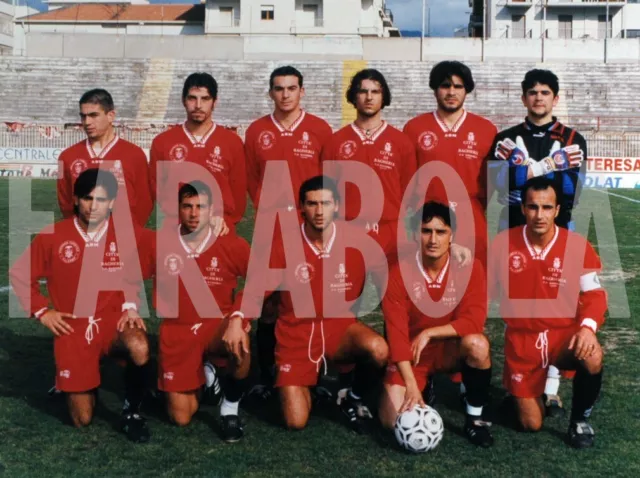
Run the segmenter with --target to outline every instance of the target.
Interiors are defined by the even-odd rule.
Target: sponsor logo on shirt
[[[69,379],[71,374],[70,370],[62,370],[59,372],[59,376],[63,378]]]
[[[174,373],[172,372],[166,372],[163,374],[163,378],[170,381],[174,379]]]
[[[346,270],[345,264],[340,263],[338,267],[338,273],[334,275],[335,282],[330,282],[330,290],[333,292],[340,292],[338,293],[346,292],[353,289],[353,283],[349,279],[349,275]]]
[[[275,136],[273,132],[269,131],[263,131],[258,138],[258,142],[262,150],[267,150],[271,149],[274,145],[275,141]]]
[[[421,148],[425,151],[429,151],[433,149],[437,146],[438,142],[438,137],[434,132],[430,131],[426,131],[419,136],[418,142]]]
[[[340,159],[350,159],[355,155],[357,148],[355,141],[349,140],[340,145],[339,150],[339,155]]]
[[[219,261],[217,257],[212,257],[210,264],[205,268],[208,274],[205,278],[206,283],[210,286],[214,285],[218,285],[222,284],[224,280],[223,277],[217,276],[220,271],[219,265]]]
[[[295,276],[297,280],[301,283],[308,283],[312,280],[315,275],[315,268],[310,264],[305,262],[298,265],[295,270]]]
[[[313,148],[313,145],[308,132],[302,132],[302,139],[297,142],[299,146],[293,149],[294,154],[299,157],[303,159],[312,159],[316,156],[316,152]]]
[[[62,243],[59,249],[59,256],[62,261],[67,264],[73,263],[79,258],[80,254],[80,248],[78,244],[74,241],[69,240]]]
[[[105,260],[101,262],[103,270],[112,271],[121,270],[123,266],[123,262],[121,260],[118,252],[116,243],[113,240],[109,245],[108,250],[105,254]]]
[[[182,144],[175,144],[171,149],[169,153],[169,158],[173,161],[177,162],[181,162],[187,159],[188,154],[188,150],[186,146]]]
[[[395,161],[392,160],[394,155],[392,145],[390,142],[386,142],[383,150],[379,151],[380,157],[374,159],[374,164],[383,170],[391,170],[395,168]]]
[[[215,146],[213,150],[209,155],[209,159],[206,160],[207,167],[214,173],[220,173],[224,171],[223,158],[221,154],[221,150],[220,146]]]

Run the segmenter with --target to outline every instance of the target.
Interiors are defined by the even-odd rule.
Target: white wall
[[[629,29],[640,30],[640,4],[627,4],[624,8],[622,13],[624,24],[624,29]]]

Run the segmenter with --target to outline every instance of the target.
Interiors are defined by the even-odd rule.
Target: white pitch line
[[[0,287],[0,293],[3,293],[8,292],[13,289],[12,288],[9,284],[9,286],[4,286]]]
[[[597,189],[593,188],[595,189],[590,189],[590,191],[601,192],[599,193],[607,194],[611,196],[627,200],[631,202],[640,204],[640,200],[634,199],[629,197],[606,191]]]

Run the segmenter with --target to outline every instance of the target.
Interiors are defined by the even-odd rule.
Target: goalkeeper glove
[[[531,162],[528,151],[522,138],[518,136],[515,142],[509,138],[507,138],[497,143],[495,153],[495,157],[501,160],[505,160],[509,161],[509,166],[526,166]]]
[[[579,145],[572,145],[561,148],[558,141],[556,141],[549,156],[536,163],[532,163],[530,166],[534,177],[537,177],[558,171],[562,171],[573,168],[579,168],[582,164],[584,160],[584,154]]]

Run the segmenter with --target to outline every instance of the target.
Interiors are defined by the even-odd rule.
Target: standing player
[[[554,224],[561,212],[561,194],[553,178],[538,177],[527,182],[522,191],[522,211],[526,224],[502,232],[495,239],[490,252],[490,287],[492,296],[501,295],[501,314],[506,324],[504,386],[515,399],[519,423],[525,430],[536,431],[541,428],[544,417],[544,402],[542,398],[548,366],[553,365],[563,370],[575,370],[571,416],[568,439],[571,446],[579,448],[591,447],[594,442],[594,430],[587,421],[601,389],[603,352],[596,336],[597,329],[602,326],[607,306],[607,296],[599,281],[598,273],[601,269],[600,259],[586,239]],[[529,299],[523,306],[522,299]]]
[[[238,442],[244,434],[243,427],[238,415],[239,402],[243,394],[250,364],[247,323],[222,318],[231,312],[238,277],[245,277],[249,258],[249,244],[234,233],[216,238],[210,223],[212,211],[212,192],[203,182],[195,181],[181,186],[179,193],[179,227],[169,223],[140,250],[143,273],[146,278],[154,276],[154,302],[158,316],[163,318],[159,333],[159,353],[158,388],[166,393],[168,414],[173,422],[181,426],[188,425],[199,406],[201,388],[205,383],[204,355],[222,357],[228,359],[228,373],[224,389],[224,399],[220,407],[222,436],[225,442]],[[242,340],[243,348],[230,349],[224,338],[226,331],[238,325]],[[197,302],[209,304],[214,299],[223,315],[204,315],[199,311]],[[176,304],[171,303],[172,288],[179,287]],[[198,289],[198,282],[206,289]]]
[[[442,203],[447,203],[454,207],[464,201],[471,201],[472,218],[458,217],[461,223],[473,221],[475,227],[467,237],[456,236],[456,241],[465,247],[475,246],[475,255],[484,264],[486,259],[487,243],[487,225],[485,216],[487,187],[486,164],[497,130],[489,120],[469,112],[464,107],[465,97],[474,90],[475,84],[470,69],[465,65],[456,61],[443,61],[434,66],[430,73],[429,86],[434,92],[437,104],[436,111],[423,114],[409,121],[404,128],[404,132],[410,139],[416,151],[419,167],[434,161],[441,161],[452,167],[463,181],[467,190],[460,191],[450,189],[446,194],[443,179],[435,178],[428,187],[427,197]],[[419,198],[419,204],[423,202],[424,198]]]
[[[326,121],[303,110],[299,104],[305,93],[302,74],[294,67],[284,66],[276,69],[271,73],[269,84],[269,95],[274,104],[274,112],[257,120],[250,125],[245,136],[245,148],[247,164],[247,182],[249,195],[257,212],[262,188],[282,189],[277,184],[263,185],[264,169],[269,161],[286,161],[291,175],[290,180],[295,192],[299,191],[302,182],[321,173],[320,158],[322,149],[332,135],[332,129]],[[272,394],[274,375],[275,325],[279,294],[273,294],[264,307],[262,315],[258,323],[257,342],[261,383],[252,388],[251,395],[266,399]],[[264,208],[277,208],[281,213],[298,214],[298,205],[276,200],[274,203],[259,205]]]
[[[347,239],[354,232],[353,227],[335,219],[339,206],[337,188],[332,180],[323,176],[316,176],[304,182],[298,195],[304,221],[298,233],[304,249],[305,262],[297,265],[288,264],[282,244],[275,244],[270,263],[271,270],[281,270],[281,275],[274,287],[289,291],[282,293],[276,329],[276,361],[278,372],[275,386],[279,388],[282,410],[286,426],[291,429],[301,429],[306,426],[312,405],[309,388],[317,383],[319,370],[327,371],[327,359],[346,367],[356,362],[357,371],[352,388],[340,403],[340,408],[355,430],[361,431],[365,421],[372,417],[363,399],[376,382],[387,361],[388,348],[384,339],[372,329],[357,320],[356,313],[348,303],[357,299],[362,294],[366,276],[363,257],[366,251],[357,251]],[[304,310],[295,309],[292,297],[310,286],[312,301],[305,304]],[[243,300],[251,304],[258,304],[263,297],[244,295]],[[239,343],[241,339],[239,329],[232,342]],[[338,254],[345,250],[342,260]]]
[[[526,73],[522,86],[522,101],[527,111],[525,122],[501,132],[497,135],[493,152],[493,159],[500,160],[491,162],[499,202],[505,206],[502,212],[499,225],[500,230],[525,224],[525,219],[521,211],[521,191],[527,180],[534,177],[547,176],[553,180],[558,190],[562,191],[562,202],[556,224],[572,230],[571,211],[578,201],[579,192],[584,179],[584,173],[580,167],[587,157],[586,141],[578,132],[560,123],[553,114],[553,108],[558,104],[559,82],[557,77],[552,71],[535,69]],[[558,394],[560,382],[560,371],[551,365],[545,391],[547,415],[558,416],[563,414],[562,402]]]
[[[158,193],[158,203],[166,214],[171,214],[175,205],[175,197],[173,191],[167,191],[165,187],[169,179],[161,168],[159,178],[158,163],[164,161],[172,161],[177,163],[188,162],[197,164],[208,170],[219,186],[224,204],[216,214],[223,214],[225,226],[221,226],[219,221],[212,220],[216,225],[216,231],[229,229],[233,230],[244,214],[246,203],[246,184],[245,157],[242,141],[237,134],[213,122],[212,115],[217,101],[218,87],[216,80],[207,73],[192,73],[185,81],[182,93],[182,101],[188,118],[182,125],[174,127],[160,134],[153,140],[150,155],[150,179],[152,190]],[[202,178],[189,178],[193,180]]]
[[[113,125],[116,115],[113,99],[107,91],[102,89],[94,89],[84,93],[79,102],[81,122],[88,138],[64,150],[59,157],[59,174],[57,182],[57,193],[59,206],[64,218],[72,218],[74,214],[74,184],[79,175],[88,168],[98,168],[105,161],[115,161],[111,171],[116,177],[121,188],[125,187],[133,222],[142,227],[146,224],[153,208],[153,193],[150,189],[148,164],[144,151],[139,147],[118,137]],[[116,200],[116,208],[120,201]]]
[[[485,273],[480,261],[476,259],[470,268],[452,267],[449,250],[456,227],[455,213],[447,206],[430,201],[414,217],[414,232],[419,248],[403,270],[410,274],[404,282],[397,265],[392,269],[389,288],[383,300],[383,310],[390,347],[390,359],[380,411],[381,423],[388,428],[393,428],[398,414],[424,404],[421,393],[435,372],[449,372],[462,370],[462,379],[466,387],[466,420],[464,431],[472,444],[489,448],[494,442],[487,422],[482,421],[482,407],[488,403],[491,373],[490,344],[483,331],[487,313]],[[436,311],[423,300],[427,297],[438,304],[441,311]],[[466,289],[461,275],[471,274]],[[407,293],[406,283],[411,285],[411,294]],[[428,316],[422,311],[430,308]]]
[[[125,382],[125,403],[122,411],[121,428],[128,438],[135,442],[148,442],[150,437],[145,419],[139,414],[147,383],[149,350],[145,324],[135,313],[133,304],[124,301],[123,290],[127,289],[122,271],[137,258],[135,245],[118,243],[110,216],[118,190],[118,181],[112,173],[91,168],[80,174],[74,183],[75,214],[72,218],[64,219],[36,236],[30,247],[17,261],[10,271],[11,283],[24,309],[54,334],[54,353],[56,365],[56,388],[65,394],[72,423],[79,428],[89,425],[93,417],[97,390],[100,384],[100,358],[107,354],[126,357]],[[73,314],[83,297],[78,291],[81,286],[93,290],[100,290],[92,316],[77,317]],[[98,279],[100,274],[92,272],[88,283],[80,284],[80,278],[83,271],[107,271],[117,287],[113,291]],[[49,298],[45,297],[40,291],[39,279],[46,279]]]

